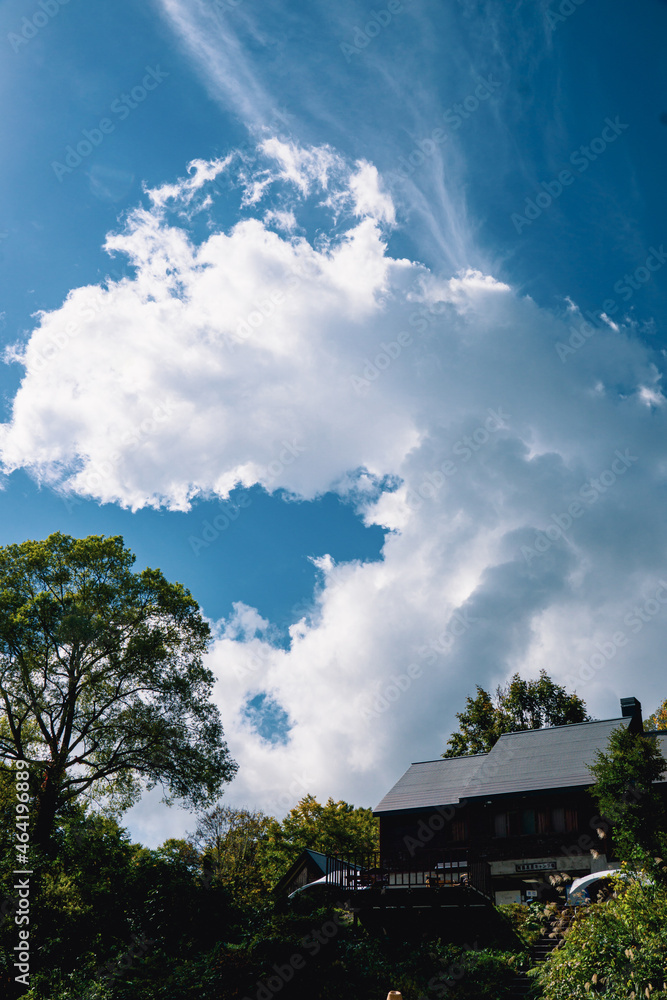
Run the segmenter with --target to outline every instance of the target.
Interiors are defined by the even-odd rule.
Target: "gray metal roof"
[[[457,803],[462,789],[477,769],[481,761],[485,760],[488,754],[476,755],[414,763],[380,802],[374,812],[378,813],[399,810],[424,808]]]
[[[467,798],[590,785],[594,782],[586,765],[593,763],[597,750],[605,750],[612,730],[630,724],[628,717],[504,734],[488,754],[442,759],[413,764],[375,808],[375,813],[427,808],[455,804]],[[663,754],[667,754],[667,733],[660,735]]]
[[[598,750],[606,750],[611,732],[630,723],[628,717],[518,732],[501,736],[488,755],[486,774],[478,773],[466,788],[466,797],[483,796],[590,785],[594,780],[587,766],[593,763]]]

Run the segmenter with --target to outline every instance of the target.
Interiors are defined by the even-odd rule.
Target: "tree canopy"
[[[246,902],[259,899],[267,887],[258,859],[259,844],[271,819],[260,811],[254,811],[218,804],[212,809],[200,816],[196,830],[189,840],[201,856],[205,882],[217,882],[233,891],[236,897]]]
[[[611,733],[606,751],[597,751],[594,763],[589,768],[596,782],[590,792],[598,804],[601,816],[612,824],[614,845],[620,859],[647,867],[660,878],[664,877],[662,866],[655,866],[652,860],[656,855],[663,855],[667,847],[667,817],[663,800],[654,785],[667,770],[667,761],[663,758],[656,739],[641,732],[632,732],[629,727],[620,727]]]
[[[101,799],[122,810],[138,799],[143,787],[164,786],[167,795],[194,807],[212,804],[236,769],[225,744],[219,712],[210,697],[215,677],[202,663],[210,632],[193,597],[181,584],[168,582],[158,568],[132,572],[135,556],[124,546],[122,537],[93,536],[80,540],[56,532],[43,541],[30,541],[0,548],[0,698],[4,711],[0,724],[0,759],[7,764],[24,759],[29,765],[37,807],[36,839],[43,847],[48,843],[57,813],[78,797]]]
[[[659,730],[660,731],[667,731],[667,698],[661,704],[657,710],[644,721],[644,728],[647,732]]]
[[[467,697],[465,709],[455,715],[460,724],[459,731],[450,735],[444,757],[454,757],[488,752],[503,733],[583,722],[589,720],[584,701],[575,694],[570,694],[561,686],[555,683],[545,671],[541,669],[539,679],[525,681],[516,673],[505,687],[498,687],[494,698],[478,684],[476,697]]]
[[[370,808],[356,807],[344,801],[335,802],[331,797],[323,806],[311,795],[306,795],[288,814],[282,822],[271,819],[261,845],[261,853],[266,871],[274,881],[280,878],[305,847],[325,854],[337,854],[350,857],[367,854],[379,848],[379,825]]]

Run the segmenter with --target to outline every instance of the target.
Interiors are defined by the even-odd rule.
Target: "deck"
[[[470,857],[467,851],[450,851],[422,849],[413,856],[384,854],[377,852],[356,856],[327,856],[327,875],[321,882],[353,900],[355,907],[432,907],[490,906],[493,899],[489,864]]]

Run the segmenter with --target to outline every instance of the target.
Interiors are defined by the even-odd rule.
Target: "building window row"
[[[578,816],[576,808],[566,807],[545,807],[543,808],[530,808],[505,811],[496,813],[494,817],[494,836],[500,838],[527,835],[572,832],[578,828]]]

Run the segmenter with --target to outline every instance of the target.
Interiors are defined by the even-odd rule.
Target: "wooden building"
[[[618,718],[502,735],[488,754],[413,763],[373,811],[380,820],[380,867],[391,868],[390,859],[402,859],[402,868],[425,869],[420,883],[430,887],[451,872],[472,872],[472,865],[487,865],[494,902],[522,902],[549,894],[549,876],[559,872],[575,877],[608,868],[614,857],[609,824],[598,812],[588,790],[593,781],[587,766],[593,763],[598,750],[606,750],[611,732],[622,725],[638,732],[643,729],[641,705],[635,697],[621,700],[621,714]],[[667,754],[667,733],[657,734],[663,754]],[[661,786],[667,793],[667,774]]]
[[[621,716],[612,719],[501,735],[489,753],[413,763],[373,810],[380,822],[380,851],[360,856],[333,857],[305,850],[275,889],[282,895],[343,899],[365,918],[379,918],[384,926],[405,909],[421,912],[420,919],[448,920],[453,927],[484,919],[495,903],[526,902],[534,898],[555,898],[551,878],[559,873],[575,878],[613,866],[613,829],[605,817],[600,817],[589,791],[593,781],[589,768],[599,750],[606,751],[611,733],[621,725],[635,732],[643,732],[641,705],[636,698],[621,699]],[[663,756],[667,757],[667,734],[656,733]],[[667,799],[667,773],[659,784]]]

